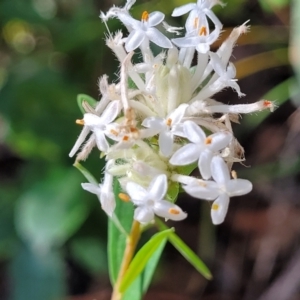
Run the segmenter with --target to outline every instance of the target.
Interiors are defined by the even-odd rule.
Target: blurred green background
[[[46,300],[61,299],[65,296],[83,295],[101,290],[109,290],[106,257],[106,218],[96,198],[81,189],[80,183],[86,181],[72,165],[74,161],[67,156],[81,129],[73,122],[82,116],[76,102],[77,94],[84,93],[100,99],[97,82],[101,75],[108,74],[110,82],[117,78],[118,66],[115,58],[105,46],[105,26],[98,17],[101,10],[106,11],[112,4],[123,5],[124,1],[96,0],[0,0],[0,203],[0,299],[27,300]],[[299,1],[291,3],[287,0],[228,0],[225,9],[219,8],[214,9],[226,28],[237,26],[249,19],[253,30],[241,39],[232,60],[237,65],[242,91],[250,95],[240,100],[230,91],[217,99],[229,103],[247,103],[258,100],[271,89],[268,100],[276,100],[278,105],[284,103],[275,113],[283,123],[297,108],[297,80],[289,64],[288,53],[293,61],[294,70],[298,75],[299,56],[297,15],[300,16]],[[298,167],[277,163],[284,146],[278,148],[275,157],[266,153],[267,159],[261,158],[247,143],[248,137],[254,139],[267,114],[244,117],[242,124],[237,130],[242,142],[249,152],[252,169],[243,169],[243,175],[258,182],[262,177],[270,183],[275,171],[282,176],[297,176]],[[166,21],[175,26],[181,26],[184,18],[170,19],[173,8],[189,2],[185,0],[151,1],[139,1],[132,9],[133,15],[138,19],[142,10],[160,10],[168,16]],[[206,259],[219,260],[212,255],[221,249],[206,234],[196,236],[214,249],[201,246],[197,249]],[[84,165],[100,180],[103,163],[94,152]],[[198,279],[202,284],[199,290],[185,291],[187,299],[199,299],[208,284]],[[203,233],[205,228],[204,222],[192,221],[188,225]],[[228,299],[242,299],[242,283]],[[121,24],[116,20],[111,20],[108,27],[114,32]],[[165,279],[159,289],[172,291]],[[222,234],[222,228],[212,234],[214,239]],[[293,157],[298,166],[299,156],[297,150]],[[214,274],[219,274],[216,265],[212,264]],[[212,283],[208,293],[212,290],[222,293],[222,288],[213,290]],[[261,138],[272,136],[272,132]],[[222,39],[231,31],[227,30]]]

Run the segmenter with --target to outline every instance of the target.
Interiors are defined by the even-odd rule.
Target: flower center
[[[154,200],[151,200],[151,199],[147,201],[147,206],[149,206],[153,207],[154,205]]]
[[[211,137],[207,137],[205,140],[205,144],[208,145],[210,145],[212,142],[212,138]]]
[[[145,10],[142,14],[141,21],[143,22],[147,22],[149,18],[149,13],[146,11]]]

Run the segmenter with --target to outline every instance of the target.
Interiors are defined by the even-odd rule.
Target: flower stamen
[[[170,208],[169,211],[170,214],[176,215],[180,214],[180,211],[174,208]]]
[[[77,119],[75,122],[76,124],[81,125],[85,125],[84,120],[82,119]]]
[[[205,144],[208,145],[210,145],[212,142],[212,138],[211,137],[207,137],[205,140]]]
[[[202,35],[206,36],[207,34],[207,28],[204,26],[202,26],[199,31],[199,36],[204,36]]]
[[[124,202],[129,202],[130,201],[130,197],[126,194],[124,193],[119,193],[118,196],[120,199],[121,200]]]
[[[215,202],[212,206],[212,210],[218,211],[220,206],[217,204]]]
[[[141,21],[143,22],[147,22],[149,18],[149,13],[146,11],[145,10],[142,14]]]

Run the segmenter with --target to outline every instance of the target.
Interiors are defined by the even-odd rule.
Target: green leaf
[[[109,272],[110,278],[112,285],[116,282],[123,256],[126,244],[126,240],[127,236],[116,226],[113,220],[109,219],[108,222],[108,254]],[[118,219],[121,225],[125,230],[129,234],[131,227],[133,219],[133,206],[131,203],[122,201],[118,196],[121,191],[120,185],[117,179],[115,177],[113,186],[116,203],[115,215]]]
[[[142,276],[138,276],[133,282],[123,295],[122,298],[122,300],[141,300],[143,295],[142,288]]]
[[[97,181],[91,173],[78,162],[76,162],[72,165],[75,167],[80,171],[89,182],[90,183],[98,185],[98,182]]]
[[[175,233],[171,233],[168,237],[169,242],[185,257],[187,261],[191,263],[199,273],[203,275],[205,278],[210,279],[212,278],[212,275],[210,271],[200,258],[196,255],[194,251],[189,248]],[[167,230],[168,228],[162,221],[157,218],[156,217],[156,221],[160,230]]]
[[[147,264],[142,275],[142,290],[144,294],[147,290],[151,282],[154,272],[156,269],[158,263],[166,244],[167,240],[168,239],[164,239],[152,255]]]
[[[195,168],[197,168],[197,162],[184,166],[180,166],[176,167],[176,172],[179,174],[186,175],[190,175]]]
[[[133,259],[120,285],[120,291],[121,293],[125,292],[130,285],[141,273],[152,256],[158,248],[168,237],[174,231],[173,227],[164,231],[158,233],[153,236],[138,252]]]
[[[86,112],[86,110],[84,108],[84,102],[87,102],[92,108],[96,108],[95,107],[97,103],[97,100],[85,94],[79,94],[77,97],[77,102],[80,109],[83,114],[87,113]]]

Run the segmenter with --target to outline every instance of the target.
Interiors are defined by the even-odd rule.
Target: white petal
[[[197,5],[193,3],[188,3],[190,4],[183,5],[179,7],[174,9],[172,13],[173,18],[174,17],[181,16],[181,15],[185,14],[193,9],[194,9],[198,6]]]
[[[106,124],[105,125],[110,123],[113,122],[118,115],[120,111],[121,107],[121,103],[119,100],[115,100],[108,104],[108,105],[102,114],[100,118],[101,118],[102,124]]]
[[[207,53],[210,49],[210,47],[208,43],[200,43],[196,46],[196,50],[199,52],[203,54]]]
[[[133,51],[141,45],[145,38],[145,32],[141,30],[133,30],[129,35],[126,40],[125,47],[126,51],[129,52]]]
[[[103,125],[102,119],[98,116],[94,114],[90,113],[85,113],[84,116],[84,124],[87,126],[91,128],[96,127],[102,127]]]
[[[211,176],[211,162],[214,155],[213,152],[208,149],[206,149],[202,152],[201,152],[198,163],[198,167],[200,171],[202,178],[206,180],[210,178]]]
[[[94,135],[95,133],[96,138],[96,142],[97,146],[100,151],[107,152],[109,148],[109,145],[103,132],[99,130],[95,130]]]
[[[191,142],[196,144],[200,144],[204,143],[206,136],[204,132],[198,125],[191,121],[188,121],[184,122],[184,132],[186,136]]]
[[[154,210],[155,214],[166,219],[170,219],[172,220],[179,221],[185,219],[187,216],[187,214],[182,211],[180,207],[165,200],[161,200],[163,201],[155,202],[154,206]]]
[[[102,209],[105,211],[108,216],[112,217],[112,215],[115,209],[116,205],[115,198],[114,199],[114,194],[109,192],[110,193],[101,193],[100,198],[99,196]]]
[[[201,199],[210,200],[214,200],[218,197],[219,193],[219,189],[217,184],[215,182],[211,181],[206,181],[205,183],[201,182],[198,184],[182,185],[183,189],[190,195],[196,198]]]
[[[150,27],[156,26],[157,25],[163,21],[165,16],[162,12],[156,11],[154,12],[153,12],[149,14],[149,18],[148,23]]]
[[[199,158],[200,153],[201,149],[198,145],[192,144],[187,144],[176,151],[171,158],[169,162],[173,165],[187,165],[192,163],[198,160]]]
[[[214,156],[212,160],[211,167],[211,171],[213,179],[218,183],[224,184],[225,183],[229,182],[230,178],[229,171],[227,166],[223,159],[219,156]]]
[[[213,52],[210,52],[210,59],[211,57],[210,63],[217,74],[218,74],[221,78],[226,71],[225,68],[225,66],[223,66],[222,62],[218,54]]]
[[[169,117],[172,121],[172,126],[179,123],[182,119],[184,117],[185,113],[186,110],[189,105],[187,104],[181,104],[178,108],[173,111],[167,118],[168,119]]]
[[[163,48],[171,48],[173,47],[171,41],[158,30],[155,28],[149,28],[148,30],[147,28],[146,34],[150,41],[151,41],[157,45]]]
[[[152,209],[146,206],[141,206],[143,207],[137,207],[134,212],[134,219],[138,221],[143,224],[145,224],[151,222],[154,218],[154,213]]]
[[[215,133],[211,135],[206,139],[209,140],[210,140],[210,144],[207,147],[213,151],[218,151],[225,148],[230,142],[232,138],[232,134],[229,132],[223,131],[225,132],[221,132]]]
[[[145,121],[142,122],[142,126],[150,128],[154,130],[155,131],[159,132],[165,128],[166,128],[165,120],[163,118],[155,117],[149,117],[143,120]]]
[[[101,187],[97,185],[89,183],[82,183],[81,185],[83,189],[90,192],[94,194],[99,194],[100,196],[101,188]]]
[[[167,191],[168,186],[167,183],[167,178],[165,174],[160,174],[162,175],[159,175],[152,180],[148,188],[149,198],[154,201],[159,201],[163,199]]]
[[[128,182],[126,185],[126,190],[130,197],[133,203],[137,205],[140,205],[145,202],[148,198],[148,191],[146,190],[141,186],[134,182]]]
[[[168,157],[172,154],[173,146],[173,134],[170,132],[162,131],[159,136],[159,145],[161,153],[166,157]]]
[[[250,181],[243,179],[233,179],[226,183],[226,190],[230,197],[234,196],[238,196],[243,195],[249,193],[252,189],[252,184]]]
[[[181,48],[192,47],[196,47],[198,45],[199,41],[199,37],[197,36],[195,37],[188,37],[178,38],[172,39],[172,42],[177,46]]]
[[[224,194],[221,194],[213,203],[212,205],[211,214],[212,221],[214,225],[218,225],[222,223],[224,220],[228,210],[229,203],[229,199],[228,195]]]

